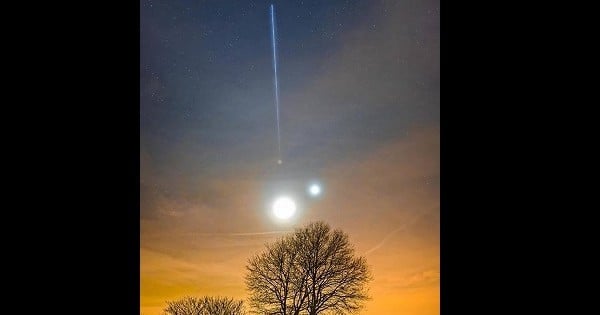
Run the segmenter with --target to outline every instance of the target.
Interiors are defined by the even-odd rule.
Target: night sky
[[[347,232],[358,253],[367,257],[375,278],[370,287],[371,299],[362,314],[439,314],[439,42],[439,1],[416,0],[370,1],[164,1],[140,1],[140,93],[141,310],[146,315],[159,314],[168,300],[188,295],[225,295],[243,299],[246,295],[243,279],[245,260],[262,248],[264,243],[310,221],[322,220]],[[269,6],[275,3],[280,110],[282,164],[278,166],[273,67]],[[294,197],[300,206],[296,217],[284,225],[269,218],[269,203],[281,190]],[[321,198],[311,199],[304,193],[306,182],[321,181],[324,190]]]

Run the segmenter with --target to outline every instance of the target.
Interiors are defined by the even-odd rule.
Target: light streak
[[[276,45],[275,32],[274,5],[271,3],[271,20],[272,36],[273,58],[274,75],[275,95],[276,110],[277,130],[278,154],[278,163],[281,164],[281,150],[280,129],[279,106],[278,84],[277,69]]]

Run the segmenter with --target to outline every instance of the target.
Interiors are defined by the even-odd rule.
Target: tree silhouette
[[[187,297],[174,301],[167,301],[167,308],[163,309],[166,314],[175,315],[242,315],[246,314],[243,305],[243,301],[224,297],[212,297],[206,296],[201,298]]]
[[[303,312],[314,315],[327,311],[340,314],[357,312],[368,298],[366,286],[371,279],[370,272],[364,257],[356,257],[345,233],[339,230],[333,230],[325,222],[315,222],[297,230],[292,234],[284,237],[273,243],[266,246],[266,250],[250,258],[247,265],[246,285],[250,293],[249,304],[262,314],[299,314]]]

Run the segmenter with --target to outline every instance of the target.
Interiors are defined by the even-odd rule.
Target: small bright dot
[[[309,191],[311,195],[316,196],[320,194],[321,190],[320,186],[316,184],[312,184],[309,188]]]
[[[287,197],[279,197],[273,204],[273,212],[276,217],[280,219],[287,219],[291,217],[295,212],[296,210],[296,206],[295,202],[291,199]]]

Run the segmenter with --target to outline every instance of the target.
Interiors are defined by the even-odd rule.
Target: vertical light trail
[[[275,89],[276,116],[277,122],[277,130],[278,152],[278,163],[280,164],[282,163],[281,156],[280,133],[279,105],[278,86],[277,69],[276,46],[275,31],[274,10],[274,6],[275,5],[271,4],[271,16],[272,36],[273,58],[274,71]]]

